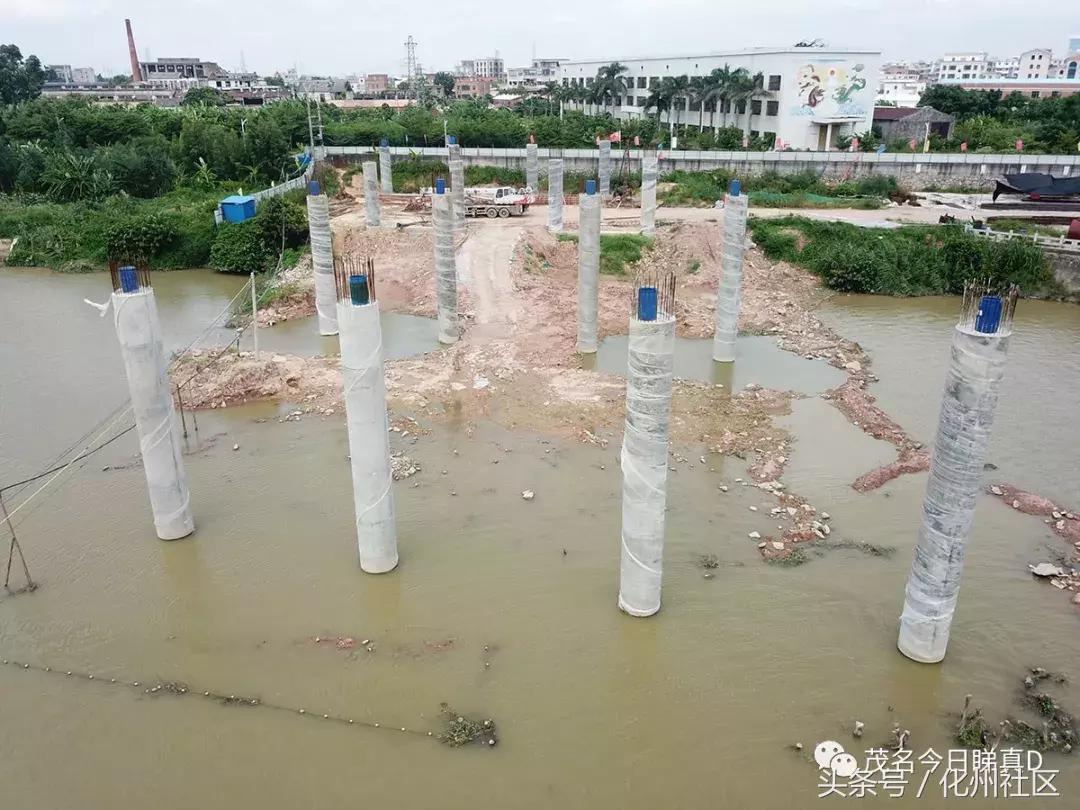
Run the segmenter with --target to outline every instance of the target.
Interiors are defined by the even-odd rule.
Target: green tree
[[[0,105],[10,105],[34,99],[40,95],[41,88],[45,80],[45,73],[37,56],[31,55],[24,59],[18,46],[12,44],[0,45]]]
[[[445,98],[452,98],[453,92],[456,80],[453,74],[445,71],[441,71],[434,74],[433,82],[439,89]]]
[[[605,105],[610,104],[616,107],[621,103],[622,97],[626,92],[628,85],[626,74],[629,68],[619,62],[613,62],[599,68],[593,84],[593,97],[600,103]]]
[[[208,106],[224,106],[231,99],[219,90],[211,87],[194,87],[189,90],[185,94],[181,104],[185,106],[203,105]]]

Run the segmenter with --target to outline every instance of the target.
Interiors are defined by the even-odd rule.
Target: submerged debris
[[[412,459],[407,455],[402,452],[392,453],[390,458],[392,475],[394,481],[402,480],[418,473],[421,469],[420,463]]]
[[[698,561],[699,567],[708,570],[719,568],[719,558],[714,554],[704,554],[699,556]]]
[[[958,742],[968,748],[995,748],[1004,741],[1031,750],[1070,753],[1080,738],[1080,731],[1075,718],[1048,693],[1037,689],[1042,682],[1050,681],[1060,684],[1068,682],[1066,676],[1050,672],[1040,667],[1035,667],[1023,680],[1023,687],[1018,697],[1018,704],[1041,718],[1041,724],[1037,726],[1022,719],[1008,717],[998,723],[996,730],[986,721],[980,708],[971,709],[971,695],[965,696],[964,708],[960,715],[955,737]]]
[[[492,719],[478,720],[460,715],[445,702],[440,704],[440,713],[446,724],[444,731],[438,737],[439,741],[451,747],[459,747],[472,743],[493,746],[497,744],[495,724]]]

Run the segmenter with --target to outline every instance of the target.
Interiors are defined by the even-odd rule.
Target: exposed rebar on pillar
[[[642,157],[641,214],[641,231],[643,235],[650,236],[655,235],[656,195],[657,191],[658,165],[658,158],[654,155]]]
[[[631,616],[644,617],[653,615],[660,609],[665,522],[669,420],[672,391],[675,328],[674,307],[675,277],[673,272],[654,273],[646,271],[638,276],[629,331],[625,428],[621,456],[621,467],[623,476],[619,608]]]
[[[746,195],[741,194],[739,181],[733,181],[725,204],[724,235],[722,250],[722,270],[717,296],[713,359],[720,362],[731,362],[735,360],[739,313],[741,302],[741,279],[743,266],[748,199]]]
[[[560,233],[563,229],[563,159],[549,159],[548,168],[548,196],[549,230]]]
[[[584,354],[596,353],[598,347],[597,336],[599,267],[600,249],[601,198],[596,192],[595,181],[589,179],[586,183],[586,194],[579,196],[579,254],[578,289],[578,328],[577,351]]]
[[[380,225],[379,187],[376,164],[372,161],[366,161],[362,164],[365,192],[366,225],[370,227],[375,227]]]
[[[173,540],[185,537],[195,530],[182,451],[181,440],[172,397],[155,298],[148,271],[132,266],[111,265],[114,291],[111,300],[116,331],[121,348],[155,527],[158,537],[163,540]]]
[[[461,156],[460,145],[452,142],[449,146],[449,168],[451,184],[451,192],[450,196],[452,205],[453,223],[454,232],[460,234],[465,228],[465,194],[464,164]]]
[[[534,192],[539,189],[539,180],[538,149],[537,144],[531,142],[526,144],[526,186]]]
[[[440,177],[436,182],[435,194],[432,199],[432,207],[435,230],[436,294],[439,342],[445,344],[454,344],[459,338],[457,311],[457,284],[454,239],[453,215],[450,196],[445,193],[445,181]]]
[[[968,285],[965,290],[963,315],[954,330],[948,371],[923,507],[923,519],[907,585],[897,645],[902,653],[917,662],[936,663],[944,658],[957,599],[967,542],[973,519],[997,399],[1004,372],[1018,290],[1014,285],[1004,296],[993,295],[980,286]]]
[[[398,559],[382,344],[379,308],[375,297],[374,264],[369,260],[365,262],[339,261],[336,268],[337,307],[340,330],[341,364],[353,486],[358,548],[361,569],[368,573],[385,573],[397,567]]]
[[[386,194],[393,194],[392,169],[392,158],[387,140],[383,139],[379,148],[379,168],[381,187],[382,192]]]
[[[606,137],[601,139],[599,146],[598,179],[599,181],[599,192],[603,199],[607,199],[611,195],[610,182],[611,158],[611,142]]]
[[[319,333],[324,336],[337,335],[338,331],[332,247],[328,201],[327,197],[321,193],[317,182],[313,181],[309,184],[309,194],[307,198],[307,206],[317,313]]]

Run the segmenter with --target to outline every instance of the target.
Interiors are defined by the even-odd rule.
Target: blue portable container
[[[976,319],[975,328],[977,332],[988,334],[995,334],[998,328],[1002,312],[1002,297],[991,295],[986,295],[981,298],[979,311]]]
[[[361,306],[369,304],[369,291],[368,289],[366,275],[349,275],[349,286],[351,302],[355,306]]]
[[[596,194],[596,180],[590,179],[586,181],[586,194],[591,196]]]
[[[136,293],[139,289],[139,285],[135,266],[124,266],[119,268],[119,274],[122,293]]]
[[[640,288],[638,292],[638,318],[642,321],[656,321],[658,308],[658,295],[656,287],[646,286]]]
[[[308,194],[311,196],[318,196],[321,192],[321,188],[319,182],[314,180],[308,182]]]
[[[220,206],[224,221],[230,223],[238,223],[254,217],[256,213],[256,202],[254,197],[250,195],[232,195],[222,200]]]

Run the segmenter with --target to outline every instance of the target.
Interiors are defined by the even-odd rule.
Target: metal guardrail
[[[969,224],[965,226],[965,231],[992,241],[1007,241],[1018,240],[1032,243],[1040,246],[1080,253],[1080,240],[1067,238],[1063,235],[1057,238],[1045,236],[1040,234],[1029,234],[1012,231],[996,231],[989,228],[977,229]]]

